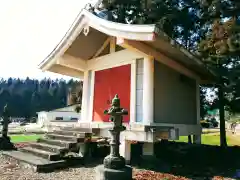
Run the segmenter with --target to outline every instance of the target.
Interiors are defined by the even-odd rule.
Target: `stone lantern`
[[[9,115],[8,107],[7,104],[4,107],[3,112],[3,116],[1,122],[0,122],[2,127],[2,131],[1,134],[2,134],[0,138],[0,150],[11,150],[16,149],[12,143],[11,144],[10,137],[8,135],[8,126],[10,122]]]
[[[120,100],[117,94],[113,99],[112,99],[112,103],[110,108],[109,109],[104,111],[104,114],[110,115],[110,120],[114,123],[113,127],[109,130],[111,138],[110,145],[110,155],[106,156],[103,162],[103,165],[98,166],[97,169],[97,173],[96,180],[131,180],[132,178],[132,169],[131,167],[126,165],[125,163],[125,159],[119,154],[120,138],[120,133],[126,129],[122,124],[123,116],[128,114],[128,111],[120,107]]]

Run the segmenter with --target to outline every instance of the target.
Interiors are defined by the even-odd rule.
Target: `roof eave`
[[[215,79],[216,75],[217,76],[215,72],[209,69],[200,58],[196,55],[190,52],[179,43],[171,38],[165,33],[159,29],[157,27],[157,34],[159,38],[163,40],[168,42],[170,44],[176,49],[174,50],[178,50],[182,53],[188,58],[190,59],[188,60],[192,60],[198,64],[199,66],[204,68],[209,73],[209,77],[211,77],[211,79]]]

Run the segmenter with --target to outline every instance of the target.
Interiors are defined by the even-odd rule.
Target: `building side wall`
[[[164,65],[157,61],[155,61],[154,64],[154,123],[184,124],[191,125],[197,124],[197,105],[196,92],[197,94],[196,87],[196,81],[180,74],[172,69]]]
[[[56,111],[52,111],[50,112],[42,112],[38,114],[38,119],[37,124],[46,125],[47,125],[52,121],[56,121],[57,123],[61,123],[61,121],[71,121],[75,122],[81,118],[81,113],[71,112],[62,112]],[[56,120],[56,118],[59,119],[61,118],[63,120]],[[70,119],[73,118],[72,120]]]
[[[39,112],[38,115],[37,123],[38,125],[42,125],[48,121],[47,112]]]
[[[81,117],[81,113],[71,112],[62,112],[54,111],[52,112],[48,112],[48,116],[49,120],[54,121],[57,119],[55,118],[63,118],[63,120],[71,120],[71,118],[78,118],[78,119]],[[60,119],[59,121],[61,121]]]

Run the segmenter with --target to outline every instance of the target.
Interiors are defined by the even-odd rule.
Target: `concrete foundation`
[[[119,151],[120,149],[120,155],[125,158],[126,164],[130,164],[131,156],[131,145],[130,141],[124,140],[122,140],[120,146]]]
[[[132,180],[132,168],[129,166],[125,166],[125,168],[119,170],[113,169],[109,169],[104,167],[104,165],[101,165],[96,168],[96,180]]]
[[[144,142],[143,147],[143,156],[154,156],[154,143],[152,142]]]
[[[201,135],[193,135],[193,143],[197,144],[201,144]]]

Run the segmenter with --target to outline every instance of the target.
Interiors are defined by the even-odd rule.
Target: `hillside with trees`
[[[3,108],[6,103],[8,103],[9,110],[12,117],[23,117],[28,118],[36,116],[36,112],[44,110],[46,111],[51,110],[58,108],[65,107],[67,103],[68,94],[77,89],[79,91],[73,95],[71,103],[81,101],[81,96],[82,82],[71,79],[71,80],[67,81],[63,79],[55,79],[57,80],[45,79],[39,80],[27,78],[25,80],[19,79],[10,78],[6,80],[1,78],[0,82],[0,113],[2,113]]]

